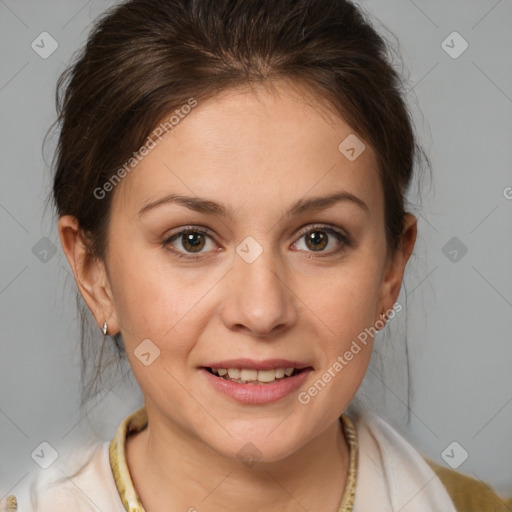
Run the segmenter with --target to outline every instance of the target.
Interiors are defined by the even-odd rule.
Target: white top
[[[351,408],[342,416],[352,421],[343,420],[345,432],[348,424],[353,426],[349,436],[355,436],[356,442],[349,440],[351,461],[356,463],[355,499],[352,507],[351,500],[345,495],[340,512],[457,512],[444,486],[417,450],[391,426],[381,418],[361,408]],[[127,428],[134,423],[136,429],[141,429],[141,414],[146,414],[143,408],[129,416],[122,422],[113,441],[96,445],[90,455],[90,459],[78,475],[72,476],[73,468],[67,469],[58,464],[58,460],[48,469],[39,471],[32,480],[32,489],[28,485],[19,493],[15,493],[18,503],[17,512],[143,512],[142,508],[136,506],[129,495],[136,495],[129,477],[119,475],[130,475],[125,462],[124,443]],[[109,446],[111,453],[118,461],[121,471],[115,469],[122,491],[118,490],[109,458]],[[58,479],[62,480],[55,485],[50,484]],[[125,508],[120,492],[127,503]],[[0,511],[6,510],[0,502]],[[138,420],[132,421],[137,414]],[[30,496],[32,490],[32,502]]]
[[[32,481],[33,488],[25,488],[23,494],[16,493],[18,504],[17,512],[126,512],[118,492],[113,476],[109,459],[109,442],[105,442],[96,446],[91,454],[91,458],[80,474],[73,478],[69,478],[65,475],[71,475],[72,471],[61,470],[61,466],[57,466],[57,462],[46,470],[40,470],[37,475]],[[55,481],[64,479],[56,485],[52,485]],[[29,493],[33,495],[29,499]]]

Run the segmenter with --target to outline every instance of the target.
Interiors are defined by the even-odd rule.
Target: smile
[[[244,384],[260,384],[264,385],[280,379],[286,379],[304,370],[297,369],[292,367],[287,368],[280,368],[260,370],[255,369],[235,368],[219,368],[217,369],[207,368],[212,374],[229,381]]]
[[[304,383],[308,376],[313,369],[310,365],[299,368],[292,366],[280,366],[270,367],[269,363],[265,364],[266,368],[257,368],[257,363],[249,364],[253,368],[246,368],[247,363],[238,367],[218,364],[213,367],[201,367],[200,370],[212,390],[241,404],[248,405],[261,405],[273,403],[290,396],[295,396],[296,392]]]

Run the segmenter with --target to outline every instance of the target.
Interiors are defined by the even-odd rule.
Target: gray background
[[[399,301],[407,306],[407,314],[400,313],[378,338],[372,364],[359,395],[365,398],[419,449],[439,463],[446,465],[441,455],[454,440],[460,445],[447,451],[455,461],[466,451],[469,455],[457,470],[491,483],[498,491],[512,496],[512,342],[512,188],[512,76],[512,2],[508,0],[367,0],[359,2],[397,36],[409,80],[409,97],[419,133],[433,164],[433,187],[425,180],[421,208],[414,190],[409,197],[419,218],[419,237]],[[51,179],[41,148],[43,136],[54,119],[54,90],[57,76],[85,39],[93,19],[112,2],[76,0],[0,0],[0,51],[1,167],[0,210],[1,234],[0,297],[2,353],[0,359],[0,499],[23,485],[38,467],[30,455],[43,440],[55,447],[61,460],[78,443],[110,439],[120,421],[143,402],[136,385],[116,377],[102,395],[82,409],[78,407],[79,385],[78,329],[73,285],[51,216],[43,211]],[[46,30],[58,43],[58,49],[46,59],[41,58],[30,46]],[[457,58],[450,57],[441,43],[456,30],[470,46]],[[404,339],[406,326],[410,361],[410,408],[407,412],[407,378]],[[452,52],[462,48],[460,39],[448,40]]]

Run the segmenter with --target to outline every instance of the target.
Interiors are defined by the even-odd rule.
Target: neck
[[[349,459],[349,451],[340,422],[336,421],[319,435],[291,455],[277,462],[259,462],[251,467],[245,466],[237,460],[223,456],[180,430],[151,428],[151,424],[141,432],[128,436],[126,444],[126,458],[134,486],[146,511],[151,512],[162,510],[180,510],[193,512],[197,510],[224,511],[227,503],[232,510],[280,512],[311,510],[338,511],[347,479]]]

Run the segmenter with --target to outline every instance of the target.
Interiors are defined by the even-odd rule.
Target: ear
[[[384,276],[381,288],[381,295],[376,313],[377,320],[381,318],[380,315],[391,309],[395,303],[399,295],[406,265],[413,250],[416,241],[417,233],[417,218],[408,212],[405,216],[401,242],[394,255],[388,259]]]
[[[108,331],[110,335],[117,333],[120,329],[117,321],[112,291],[104,262],[90,253],[87,242],[84,237],[83,232],[79,228],[77,219],[69,215],[61,216],[58,222],[58,231],[62,247],[72,270],[78,287],[81,294],[96,320],[101,330],[105,321],[108,325]]]

